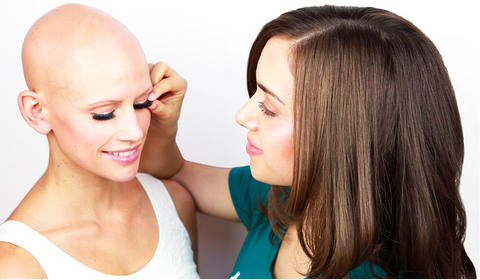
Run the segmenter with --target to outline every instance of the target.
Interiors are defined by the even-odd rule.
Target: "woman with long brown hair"
[[[151,109],[157,121],[152,122],[141,164],[142,170],[162,178],[172,169],[174,177],[191,192],[200,213],[243,222],[249,231],[232,274],[236,278],[344,278],[380,277],[435,278],[476,278],[475,269],[463,246],[466,225],[465,212],[458,191],[464,153],[462,129],[454,91],[441,56],[432,42],[412,23],[389,11],[373,8],[323,6],[302,8],[286,13],[263,26],[252,47],[247,68],[247,80],[250,99],[236,115],[237,122],[249,130],[247,151],[251,157],[251,166],[225,169],[184,161],[175,144],[176,121],[183,96],[177,96],[175,109],[165,114],[163,102],[156,101]],[[164,151],[172,155],[167,163]]]

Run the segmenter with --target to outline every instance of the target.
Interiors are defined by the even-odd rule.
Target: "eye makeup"
[[[113,119],[115,116],[114,114],[115,110],[112,111],[112,112],[105,114],[101,114],[93,113],[92,115],[93,119],[102,121],[107,120]],[[134,109],[139,110],[137,109],[142,109],[147,108],[151,106],[153,102],[148,100],[145,101],[145,102],[133,105]]]
[[[151,106],[153,102],[149,100],[146,100],[146,101],[142,103],[136,104],[133,105],[134,109],[142,109],[147,108]]]
[[[115,110],[111,112],[106,114],[101,114],[93,113],[92,115],[93,119],[102,121],[107,120],[109,120],[115,117],[114,112]]]

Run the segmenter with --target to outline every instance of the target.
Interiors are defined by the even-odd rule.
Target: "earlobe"
[[[45,135],[47,134],[52,130],[43,112],[44,108],[40,105],[40,97],[37,92],[32,91],[28,90],[22,92],[18,95],[17,102],[23,118],[29,125],[39,133]]]

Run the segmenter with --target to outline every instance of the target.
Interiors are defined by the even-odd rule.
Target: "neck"
[[[132,203],[134,195],[139,188],[139,184],[135,178],[127,182],[116,182],[105,178],[86,170],[77,164],[60,151],[51,147],[49,158],[49,162],[47,170],[37,184],[45,196],[53,203],[61,207],[63,212],[70,217],[74,215],[80,218],[96,217],[100,219],[107,214],[110,215],[117,210],[121,211],[128,203]]]

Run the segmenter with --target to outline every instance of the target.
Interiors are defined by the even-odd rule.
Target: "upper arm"
[[[187,190],[178,183],[174,181],[168,180],[162,180],[170,195],[173,201],[178,214],[180,219],[184,225],[190,237],[192,244],[192,249],[194,253],[194,259],[197,264],[198,246],[198,238],[197,229],[196,210],[195,205],[193,199]]]
[[[41,278],[45,279],[47,277],[41,266],[35,258],[26,250],[22,248],[6,242],[0,242],[0,278],[17,279],[35,278],[37,279]]]
[[[186,161],[181,169],[173,178],[187,188],[194,200],[198,211],[211,216],[234,221],[240,221],[239,217],[235,209],[230,192],[229,185],[229,174],[231,170],[230,168],[220,168]]]

